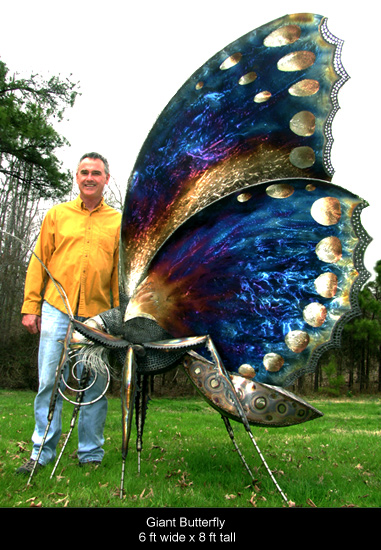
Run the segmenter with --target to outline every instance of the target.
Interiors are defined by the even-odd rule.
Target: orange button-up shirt
[[[46,266],[53,277],[63,288],[67,296],[73,313],[85,317],[92,317],[119,304],[118,273],[119,245],[121,214],[102,201],[96,209],[90,212],[79,196],[75,200],[60,204],[51,208],[45,216],[34,252]],[[67,313],[64,303],[52,280],[36,257],[32,255],[26,277],[22,313],[41,315],[42,299],[61,311]]]

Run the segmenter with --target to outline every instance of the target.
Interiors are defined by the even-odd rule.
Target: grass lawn
[[[199,398],[155,398],[150,402],[144,431],[141,473],[137,475],[137,453],[135,447],[135,428],[132,435],[126,467],[125,494],[122,501],[119,496],[121,469],[121,424],[120,401],[116,398],[109,398],[109,411],[105,432],[105,457],[101,465],[92,469],[78,467],[76,455],[77,435],[75,429],[54,476],[50,479],[53,463],[36,473],[30,486],[26,484],[27,478],[14,475],[16,468],[29,458],[31,449],[30,439],[33,429],[33,393],[0,390],[0,507],[5,508],[157,508],[276,508],[287,507],[265,469],[241,424],[232,422],[238,442],[257,480],[253,485],[230,440],[220,416]],[[253,427],[253,434],[278,483],[290,502],[290,508],[377,508],[381,506],[381,401],[379,396],[345,399],[306,399],[325,414],[322,418],[298,426],[269,429]],[[64,432],[69,429],[72,407],[65,402],[63,420]]]

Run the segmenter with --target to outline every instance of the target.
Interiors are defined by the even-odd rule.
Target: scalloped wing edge
[[[334,118],[340,108],[338,97],[339,91],[342,87],[350,78],[342,63],[342,51],[344,40],[341,39],[332,34],[328,28],[328,18],[324,17],[320,26],[320,31],[323,37],[327,42],[335,47],[333,59],[333,64],[335,71],[339,78],[334,85],[331,92],[331,97],[332,109],[326,121],[324,131],[326,142],[323,158],[325,168],[330,175],[333,176],[335,171],[331,159],[332,148],[334,140],[332,130],[332,126]]]
[[[354,209],[352,216],[352,226],[358,240],[356,247],[353,254],[353,264],[358,274],[351,287],[349,300],[350,302],[350,309],[340,317],[332,329],[331,336],[328,341],[320,345],[313,351],[309,360],[305,367],[300,369],[288,377],[284,382],[283,386],[287,387],[293,384],[301,376],[315,372],[321,357],[327,351],[340,348],[342,343],[342,335],[345,325],[352,320],[362,315],[362,312],[359,303],[359,293],[371,275],[364,265],[364,254],[367,247],[372,240],[362,225],[360,217],[363,209],[367,207],[368,203],[362,200]]]

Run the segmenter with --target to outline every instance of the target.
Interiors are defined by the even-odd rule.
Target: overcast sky
[[[0,57],[11,71],[26,75],[36,72],[45,78],[55,75],[80,83],[81,93],[74,108],[67,111],[67,120],[57,128],[71,143],[71,148],[60,153],[65,168],[74,170],[78,159],[83,153],[94,149],[109,158],[112,175],[119,186],[124,189],[141,146],[159,114],[183,83],[208,59],[231,42],[257,27],[288,13],[313,12],[328,17],[328,27],[332,33],[345,41],[342,60],[351,78],[339,92],[340,109],[334,120],[332,160],[335,171],[333,182],[348,189],[366,199],[371,204],[362,214],[363,225],[374,239],[366,254],[366,265],[371,272],[377,260],[381,259],[380,210],[376,202],[380,200],[379,151],[377,140],[380,127],[378,45],[380,37],[380,6],[374,1],[364,0],[360,3],[328,0],[258,2],[253,0],[195,0],[81,1],[11,0],[1,6]]]

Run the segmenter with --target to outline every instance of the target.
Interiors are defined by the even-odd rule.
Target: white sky
[[[57,130],[69,140],[72,148],[59,154],[65,168],[74,170],[78,159],[85,152],[96,150],[108,158],[112,174],[119,187],[124,189],[139,151],[148,133],[161,111],[184,82],[208,59],[231,42],[255,28],[288,13],[313,12],[328,17],[328,27],[333,34],[345,41],[342,60],[351,78],[339,92],[340,112],[336,115],[333,127],[334,143],[331,157],[335,171],[333,183],[344,187],[366,199],[371,204],[362,214],[363,225],[373,238],[365,257],[367,267],[373,274],[373,266],[381,257],[379,221],[380,179],[377,163],[379,154],[377,139],[380,124],[379,95],[379,65],[377,61],[381,7],[373,0],[363,0],[361,4],[336,0],[259,2],[252,0],[129,0],[88,1],[4,0],[1,7],[0,56],[11,72],[24,74],[38,73],[45,78],[55,75],[80,82],[82,96],[78,98],[74,108],[67,111],[68,120],[60,124]]]

